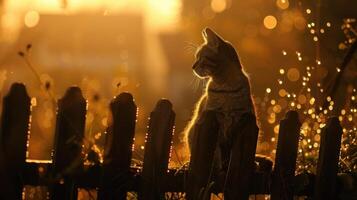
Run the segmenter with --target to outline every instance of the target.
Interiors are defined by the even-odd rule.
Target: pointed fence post
[[[315,182],[314,193],[314,200],[337,199],[336,188],[337,177],[339,157],[340,153],[341,142],[342,132],[342,128],[339,121],[337,117],[333,117],[328,120],[326,125],[322,131],[321,136],[321,140],[319,154],[319,158],[317,166]]]
[[[29,131],[29,127],[31,108],[31,101],[28,95],[24,84],[18,83],[14,83],[11,87],[9,93],[4,97],[1,123],[0,142],[0,199],[22,199],[22,195],[23,183],[20,174],[22,171],[26,161],[27,142]]]
[[[150,115],[148,131],[146,136],[146,140],[144,158],[144,163],[142,175],[142,186],[141,190],[139,194],[139,199],[150,200],[164,199],[165,192],[163,188],[165,183],[163,181],[167,173],[173,134],[174,128],[175,113],[172,109],[172,105],[171,102],[165,99],[161,99],[157,104],[154,110]]]
[[[295,175],[296,163],[298,148],[300,129],[301,125],[297,111],[290,111],[286,113],[285,118],[280,123],[278,140],[272,181],[271,200],[293,200],[293,180]]]
[[[70,87],[66,92],[63,98],[58,101],[57,119],[56,124],[53,158],[53,174],[55,179],[60,179],[52,186],[50,194],[50,199],[55,200],[64,200],[62,199],[72,200],[77,199],[77,190],[74,178],[83,167],[83,161],[81,153],[82,149],[82,144],[84,136],[85,122],[85,118],[87,106],[87,102],[83,97],[80,88],[76,87]]]
[[[113,119],[113,124],[109,128],[106,137],[105,154],[102,174],[101,185],[99,189],[98,196],[98,200],[126,200],[126,196],[131,179],[130,168],[132,153],[132,149],[135,132],[135,128],[137,111],[137,107],[134,102],[133,96],[129,93],[122,93],[110,102],[110,107]]]
[[[254,162],[259,130],[256,124],[256,119],[254,115],[250,113],[245,113],[242,117],[240,121],[233,125],[232,134],[232,144],[228,169],[225,182],[223,186],[225,199],[229,200],[233,200],[237,199],[242,200],[248,200],[250,191],[253,184],[253,175],[255,166]]]
[[[204,111],[201,117],[194,127],[195,132],[193,137],[191,155],[187,181],[185,186],[187,191],[187,200],[194,200],[201,199],[205,198],[205,200],[210,198],[211,188],[213,168],[213,160],[215,152],[217,146],[218,132],[219,127],[218,122],[216,118],[216,113],[213,111]]]

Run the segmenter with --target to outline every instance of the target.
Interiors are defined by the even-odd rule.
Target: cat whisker
[[[190,42],[184,42],[188,45],[184,47],[185,51],[189,53],[191,53],[195,52],[198,47],[199,46],[195,44]]]
[[[202,89],[205,88],[207,81],[206,79],[202,79],[198,77],[194,74],[193,73],[193,78],[190,84],[190,85],[195,92],[197,92],[197,91]]]
[[[186,46],[184,49],[185,52],[189,54],[193,54],[194,51],[195,53],[195,49],[194,48],[190,46]]]
[[[189,46],[190,46],[194,48],[198,48],[198,45],[195,44],[191,42],[184,42]]]
[[[192,54],[192,49],[188,47],[185,47],[184,50],[184,52],[188,54]]]
[[[197,79],[194,75],[193,77],[190,83],[189,82],[189,87],[191,87],[195,92],[198,84],[199,84]]]

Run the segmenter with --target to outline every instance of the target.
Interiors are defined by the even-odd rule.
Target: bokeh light
[[[265,17],[263,21],[265,28],[270,29],[274,29],[277,25],[277,20],[274,16],[270,15],[269,15]]]
[[[289,80],[294,82],[299,80],[300,76],[300,73],[298,69],[296,68],[290,68],[287,73],[287,77]]]
[[[224,12],[222,11],[226,10],[227,6],[227,1],[225,0],[211,0],[211,8],[214,12],[219,13]]]
[[[289,9],[289,1],[287,0],[277,0],[276,3],[277,7],[283,10],[287,9],[288,7]]]
[[[38,12],[36,11],[30,11],[26,13],[24,20],[25,25],[29,28],[35,27],[39,22],[40,18],[40,16]]]
[[[269,93],[267,94],[271,93],[271,88],[266,88],[266,93]]]

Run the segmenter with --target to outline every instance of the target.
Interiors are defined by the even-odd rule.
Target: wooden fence
[[[264,163],[259,161],[255,156],[258,134],[255,117],[246,113],[241,121],[233,126],[234,137],[230,138],[231,153],[228,172],[223,174],[223,179],[212,173],[213,158],[219,137],[216,113],[212,111],[206,112],[195,128],[196,132],[194,140],[195,147],[192,151],[191,160],[188,170],[178,172],[168,167],[174,130],[175,113],[172,104],[166,99],[159,100],[155,108],[151,113],[146,138],[143,167],[139,169],[131,166],[132,148],[134,140],[137,108],[130,93],[123,93],[114,98],[110,104],[113,119],[113,123],[107,130],[104,162],[100,165],[84,166],[81,154],[85,123],[86,107],[86,101],[78,87],[72,87],[68,89],[63,98],[58,101],[57,119],[56,123],[54,149],[52,163],[42,163],[26,162],[26,153],[28,145],[29,126],[31,125],[31,101],[23,84],[14,83],[3,101],[3,107],[1,119],[0,146],[0,199],[21,199],[24,185],[45,186],[49,188],[50,199],[69,200],[77,199],[78,188],[98,189],[98,199],[102,200],[125,199],[128,191],[136,191],[139,199],[148,200],[165,199],[165,192],[186,192],[186,199],[194,200],[199,199],[210,199],[210,192],[224,192],[225,199],[232,200],[240,199],[247,200],[250,194],[270,194],[272,200],[291,200],[296,196],[306,196],[317,200],[338,199],[339,194],[356,190],[338,176],[338,167],[342,130],[338,118],[330,118],[322,132],[319,157],[316,174],[295,174],[295,170],[301,122],[296,111],[289,111],[280,123],[280,127],[274,169],[258,170]]]

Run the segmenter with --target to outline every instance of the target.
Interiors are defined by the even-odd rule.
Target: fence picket
[[[59,181],[51,187],[50,199],[55,200],[64,200],[62,199],[72,200],[77,199],[77,190],[74,178],[77,173],[83,168],[83,161],[81,153],[82,149],[82,144],[84,136],[85,122],[85,118],[87,106],[87,102],[82,95],[80,88],[76,87],[70,87],[66,92],[63,98],[58,101],[57,119],[56,124],[53,158],[53,178]]]
[[[101,188],[99,188],[98,199],[101,200],[111,200],[118,199],[125,200],[127,191],[131,176],[130,172],[130,168],[132,153],[132,148],[135,131],[137,108],[134,102],[133,96],[129,93],[122,93],[110,102],[110,107],[113,120],[113,124],[108,129],[106,136],[106,141],[104,162],[102,172]]]
[[[337,199],[336,188],[337,177],[339,157],[340,153],[341,142],[342,132],[342,128],[337,117],[333,117],[328,120],[326,125],[322,131],[320,141],[319,158],[317,166],[315,183],[314,190],[314,200]]]
[[[215,151],[217,145],[218,131],[218,122],[216,118],[216,113],[213,111],[205,111],[202,116],[198,123],[195,125],[194,130],[195,131],[192,143],[193,143],[193,148],[191,154],[190,164],[188,174],[188,179],[185,185],[187,192],[187,199],[190,200],[203,199],[204,194],[210,193],[211,188],[210,185],[213,181],[211,176],[209,175],[213,173],[213,159]],[[206,194],[206,199],[209,199]]]
[[[225,199],[232,200],[238,199],[241,200],[248,200],[249,196],[250,190],[253,184],[254,162],[258,136],[259,130],[256,124],[256,117],[252,114],[248,113],[243,115],[241,120],[233,125],[232,133],[234,134],[232,140],[233,144],[232,145],[229,164],[225,182],[224,185],[224,195]]]
[[[272,180],[271,200],[293,200],[293,179],[295,174],[297,153],[298,151],[299,136],[301,124],[299,120],[298,112],[294,111],[290,111],[286,113],[285,119],[280,122],[278,140],[276,152],[275,162]]]
[[[22,193],[23,183],[20,174],[26,162],[26,155],[29,130],[29,126],[31,109],[31,101],[28,95],[24,84],[18,83],[14,83],[11,87],[9,93],[4,97],[1,123],[0,142],[0,199],[22,199]]]
[[[142,186],[141,191],[139,195],[139,199],[152,200],[163,199],[164,197],[163,181],[165,177],[167,172],[173,133],[174,127],[175,114],[172,109],[172,105],[171,102],[165,99],[161,99],[157,104],[153,112],[151,112],[149,123],[148,131],[146,136],[146,140],[144,158],[144,163],[142,175]]]

